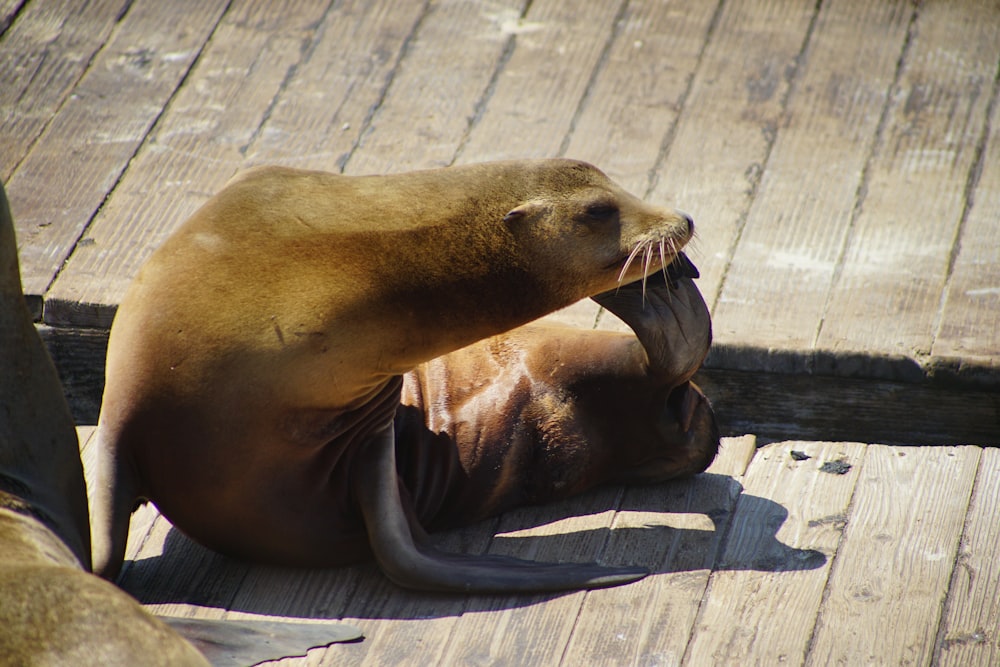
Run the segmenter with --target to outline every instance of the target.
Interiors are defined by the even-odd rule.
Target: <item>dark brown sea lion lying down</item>
[[[177,527],[209,548],[257,561],[322,567],[352,562],[373,552],[383,571],[400,585],[427,590],[526,591],[596,587],[638,579],[645,570],[581,564],[536,564],[512,559],[441,553],[427,544],[423,528],[457,525],[524,503],[560,498],[604,482],[660,480],[701,471],[716,453],[718,438],[710,406],[689,380],[707,352],[711,337],[708,312],[689,276],[680,276],[675,290],[661,282],[636,290],[626,285],[663,272],[694,232],[689,216],[644,204],[589,165],[567,159],[494,163],[387,176],[353,177],[280,168],[258,168],[239,176],[188,220],[146,263],[119,308],[109,342],[105,393],[98,433],[98,485],[94,493],[93,527],[95,570],[112,577],[122,562],[130,511],[138,498],[150,498]],[[638,335],[520,326],[584,297],[592,296],[626,321]]]

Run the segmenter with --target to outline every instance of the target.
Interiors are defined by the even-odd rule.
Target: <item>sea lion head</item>
[[[690,216],[683,212],[650,204],[627,192],[597,168],[585,162],[566,159],[521,162],[533,174],[536,189],[527,200],[511,209],[503,218],[526,255],[541,261],[550,260],[552,251],[559,253],[558,264],[563,284],[572,283],[577,299],[632,282],[669,265],[694,234],[694,224]]]

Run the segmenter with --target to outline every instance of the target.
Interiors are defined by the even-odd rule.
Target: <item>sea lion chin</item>
[[[593,166],[573,160],[529,160],[474,165],[385,176],[353,177],[275,167],[257,168],[239,176],[209,201],[151,256],[123,299],[110,334],[104,399],[98,430],[98,476],[93,515],[95,568],[112,576],[121,564],[130,511],[138,497],[150,498],[179,529],[210,548],[254,560],[309,566],[343,564],[373,552],[383,571],[400,585],[428,590],[478,591],[559,590],[618,584],[645,576],[641,568],[535,564],[438,552],[426,543],[418,511],[425,498],[451,488],[433,483],[448,471],[407,458],[400,473],[396,458],[414,436],[397,416],[417,368],[503,333],[585,297],[601,294],[664,269],[691,237],[694,223],[685,214],[648,205],[620,188]],[[656,374],[659,412],[637,415],[639,422],[662,421],[671,394],[689,380],[651,369],[649,353],[633,335],[607,345],[621,382],[635,382],[637,397]],[[483,511],[519,502],[517,494],[491,505],[495,482],[465,487]],[[447,378],[431,383],[444,391],[437,407],[447,413],[464,389]],[[699,442],[712,439],[696,389],[684,402],[701,415]],[[593,379],[586,347],[606,345],[587,338],[575,344],[588,362],[578,367],[583,382]],[[504,407],[491,434],[503,434],[521,415]],[[609,451],[615,428],[608,420],[597,436],[608,440],[590,453]],[[489,436],[475,447],[503,448]],[[697,315],[690,327],[705,329],[708,319]],[[583,474],[589,484],[603,481],[597,471]],[[693,355],[699,364],[708,346],[706,341]],[[462,467],[460,454],[443,465]],[[674,354],[669,344],[653,356]]]

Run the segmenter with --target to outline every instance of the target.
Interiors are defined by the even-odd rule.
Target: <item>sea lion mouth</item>
[[[675,288],[677,280],[682,277],[697,277],[697,270],[686,257],[675,240],[669,238],[662,237],[654,239],[650,239],[638,242],[623,262],[618,276],[619,290],[627,285],[636,286],[641,286],[644,296],[647,283],[650,278],[650,269],[655,257],[659,259],[661,271],[655,275],[662,274],[664,281],[656,280],[661,285],[665,282],[670,288]],[[636,260],[641,257],[644,276],[640,279],[627,284],[622,284],[626,274]],[[693,271],[694,275],[690,275],[687,271]]]
[[[663,270],[655,272],[640,279],[619,286],[616,291],[633,290],[641,290],[645,293],[645,288],[666,287],[677,289],[679,280],[686,279],[700,279],[700,272],[684,252],[677,252],[673,259],[664,266]]]

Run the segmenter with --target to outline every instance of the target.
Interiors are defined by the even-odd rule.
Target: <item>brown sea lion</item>
[[[372,552],[385,573],[400,585],[427,590],[487,591],[556,590],[610,585],[640,578],[646,570],[582,564],[536,564],[512,559],[440,553],[426,543],[416,512],[423,502],[404,489],[424,488],[397,473],[395,420],[406,373],[431,360],[523,324],[587,296],[598,295],[662,269],[691,237],[694,225],[687,215],[651,206],[624,191],[593,166],[572,160],[535,160],[483,164],[386,176],[352,177],[274,167],[255,168],[239,176],[201,208],[147,262],[123,299],[112,328],[98,438],[98,476],[93,515],[95,567],[105,575],[114,575],[122,561],[130,510],[138,497],[151,499],[178,528],[208,547],[250,560],[324,567],[351,562]],[[486,500],[497,485],[488,481],[477,497]]]
[[[76,433],[56,372],[31,320],[22,292],[13,226],[4,189],[0,185],[0,661],[5,665],[99,665],[106,667],[141,665],[209,665],[209,661],[166,623],[146,612],[139,603],[111,584],[87,572],[91,561],[87,498]],[[246,664],[293,655],[304,655],[309,648],[360,636],[356,629],[344,626],[218,621],[183,619],[174,621],[199,642],[215,665]]]
[[[420,524],[431,530],[460,526],[525,504],[537,504],[574,495],[602,484],[659,482],[703,471],[716,455],[720,436],[708,401],[690,379],[703,361],[712,339],[709,311],[693,282],[696,271],[682,253],[670,268],[670,283],[659,273],[594,298],[630,325],[637,335],[608,331],[597,331],[540,323],[529,324],[427,362],[405,376],[401,404],[395,419],[397,470]]]

